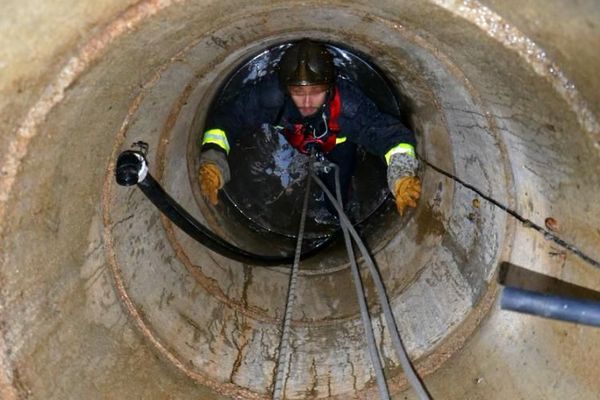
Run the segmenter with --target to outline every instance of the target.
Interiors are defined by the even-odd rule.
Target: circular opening
[[[164,230],[154,228],[158,213],[140,199],[118,194],[125,206],[111,210],[111,221],[139,222],[127,219],[131,210],[144,210],[149,218],[132,228],[124,224],[108,225],[118,247],[115,270],[123,269],[124,284],[133,299],[158,335],[180,360],[194,360],[188,370],[205,373],[213,379],[228,379],[231,369],[213,367],[229,359],[237,377],[234,383],[262,392],[273,382],[270,372],[256,374],[252,364],[271,366],[280,336],[280,322],[289,283],[289,267],[257,268],[214,254],[163,220]],[[411,357],[435,369],[472,331],[471,325],[462,324],[472,316],[478,322],[481,299],[490,292],[489,281],[498,252],[503,249],[504,218],[495,208],[473,206],[473,194],[430,168],[423,168],[423,198],[410,218],[400,218],[389,195],[362,224],[362,234],[385,280],[388,293]],[[386,104],[399,108],[419,133],[419,154],[470,182],[504,193],[505,179],[497,167],[503,163],[502,153],[483,116],[488,115],[458,69],[430,49],[418,45],[394,31],[376,34],[387,41],[341,35],[327,35],[317,31],[312,37],[357,58],[352,64],[342,53],[336,54],[338,66],[366,64],[377,73],[391,95],[381,101],[376,84],[357,74],[350,68],[340,71],[359,85],[385,110]],[[147,135],[157,147],[156,162],[164,188],[221,236],[240,247],[258,254],[289,255],[293,249],[295,231],[289,237],[278,233],[258,231],[224,194],[217,208],[207,204],[201,199],[195,177],[199,155],[198,136],[206,127],[204,121],[228,85],[232,87],[238,73],[239,89],[267,78],[277,62],[274,51],[305,35],[307,27],[329,23],[351,26],[345,22],[371,23],[351,14],[343,24],[338,18],[321,21],[311,16],[302,20],[302,29],[247,39],[228,48],[211,46],[212,36],[189,50],[188,60],[202,59],[202,67],[192,71],[193,77],[181,83],[182,91],[164,120],[168,123],[159,138],[152,137],[152,131],[133,124],[128,136]],[[370,380],[368,361],[364,359],[363,334],[344,245],[340,239],[300,266],[297,312],[292,318],[293,329],[298,338],[296,372],[304,374],[307,356],[327,370],[351,362],[360,368],[361,383]],[[188,338],[199,328],[223,320],[236,333],[242,318],[250,342],[241,357],[237,338],[223,342],[220,335],[201,335],[190,347]],[[144,255],[132,254],[126,240],[131,230],[148,232],[143,241]],[[367,278],[364,284],[372,311],[379,313],[372,280]],[[150,260],[159,274],[135,273]],[[166,292],[173,291],[171,303],[159,308],[162,289]],[[183,65],[177,64],[160,76],[180,76]],[[174,91],[172,81],[157,82],[157,95],[166,86]],[[351,51],[334,43],[351,43],[363,53]],[[306,387],[303,374],[292,383],[301,390]],[[364,54],[370,54],[385,74],[378,71]],[[260,185],[246,184],[246,192],[258,192]],[[341,380],[336,393],[345,393],[347,381]],[[255,137],[246,135],[252,146],[261,142]],[[237,35],[235,26],[226,25],[231,35]],[[410,100],[403,103],[395,87]],[[380,330],[383,343],[388,343],[384,329]],[[387,194],[387,187],[382,179],[380,188]],[[182,173],[186,163],[191,174]],[[400,373],[392,367],[393,377]],[[249,169],[247,161],[241,167]]]
[[[233,240],[247,244],[249,235],[267,244],[269,248],[259,248],[258,251],[273,253],[290,253],[295,247],[306,184],[308,157],[295,150],[287,141],[285,137],[273,128],[277,121],[266,120],[259,128],[244,133],[230,143],[231,148],[228,158],[232,178],[223,188],[215,213],[218,225],[234,235]],[[386,180],[386,165],[382,159],[366,152],[362,147],[357,146],[355,164],[345,208],[348,215],[366,234],[375,232],[380,225],[381,216],[393,209]],[[341,44],[327,43],[327,48],[333,54],[338,80],[350,81],[364,92],[381,111],[398,117],[407,124],[409,112],[407,104],[382,70],[371,61],[367,55]],[[236,106],[232,104],[241,91],[252,90],[261,82],[277,79],[277,66],[282,55],[292,43],[286,42],[271,46],[243,60],[223,82],[211,103],[206,120],[210,121],[216,110],[223,111]],[[323,192],[313,183],[311,189],[304,236],[304,249],[310,249],[329,241],[336,242],[339,237],[339,223],[336,213],[327,202]],[[333,174],[329,175],[333,192]]]
[[[108,8],[101,7],[106,29],[97,30],[75,56],[53,82],[46,82],[57,66],[55,56],[38,80],[27,87],[12,115],[27,115],[24,124],[10,134],[8,172],[15,181],[6,204],[6,259],[16,267],[3,270],[3,292],[7,292],[6,314],[7,378],[15,377],[16,390],[31,388],[37,397],[52,397],[60,393],[121,393],[120,398],[155,392],[195,397],[264,397],[271,391],[288,270],[249,268],[214,255],[165,221],[139,191],[114,187],[114,177],[106,176],[100,208],[94,201],[108,154],[143,138],[166,156],[152,152],[153,171],[164,165],[163,185],[195,215],[199,214],[184,156],[191,129],[196,139],[202,120],[216,89],[238,61],[262,46],[307,35],[349,44],[371,55],[401,90],[415,100],[414,125],[421,135],[422,155],[540,224],[549,214],[561,222],[561,236],[593,253],[593,215],[587,207],[573,207],[572,199],[593,199],[598,159],[571,106],[578,101],[571,90],[556,92],[562,72],[524,35],[512,35],[524,15],[501,12],[518,18],[505,20],[485,6],[452,2],[389,2],[373,9],[357,3],[297,8],[298,2],[254,3],[244,6],[239,2],[140,2],[108,24]],[[433,380],[440,387],[452,381],[459,397],[484,397],[498,387],[474,385],[462,365],[493,380],[521,365],[525,353],[512,351],[516,337],[534,351],[530,354],[544,366],[539,345],[565,342],[564,330],[553,340],[554,325],[545,330],[495,310],[462,356],[457,352],[487,308],[479,306],[493,296],[493,275],[499,260],[524,261],[539,271],[557,273],[571,281],[594,282],[570,254],[557,256],[553,245],[506,215],[456,182],[424,168],[424,198],[406,226],[393,213],[383,214],[400,232],[377,254],[406,346],[423,377],[453,355],[451,362]],[[375,398],[376,393],[355,306],[348,271],[300,275],[301,288],[294,326],[294,350],[286,398]],[[387,375],[398,388],[402,379],[377,310],[373,307]],[[501,398],[531,397],[519,382]],[[36,368],[49,360],[66,369],[57,387],[54,368]],[[29,111],[38,86],[48,85],[40,101]],[[172,373],[172,365],[195,381],[190,385]],[[582,339],[586,331],[575,331],[570,341]],[[583,388],[563,385],[561,394]],[[443,11],[450,6],[468,19]],[[25,303],[22,294],[38,294]],[[80,379],[82,368],[92,379]],[[582,73],[574,63],[568,71]],[[85,366],[92,359],[99,368]],[[149,338],[140,344],[140,333]]]

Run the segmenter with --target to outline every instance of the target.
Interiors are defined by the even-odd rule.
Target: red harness
[[[308,154],[307,146],[310,144],[317,144],[321,152],[328,153],[336,146],[336,138],[340,131],[339,121],[339,116],[341,112],[341,101],[338,89],[334,89],[334,95],[332,99],[329,103],[330,116],[327,122],[327,133],[321,137],[316,136],[314,130],[311,132],[305,124],[294,124],[293,129],[285,129],[283,132],[286,138],[291,145],[303,154]]]

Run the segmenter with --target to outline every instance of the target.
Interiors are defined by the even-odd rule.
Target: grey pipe
[[[600,327],[600,302],[561,296],[551,295],[538,292],[511,287],[505,287],[502,292],[501,301],[501,309],[525,313],[542,317]]]

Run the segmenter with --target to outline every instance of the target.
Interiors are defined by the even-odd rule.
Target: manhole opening
[[[294,248],[300,217],[305,184],[307,157],[299,153],[286,141],[285,137],[272,129],[275,121],[267,121],[260,127],[246,132],[230,142],[231,149],[228,158],[232,180],[223,188],[219,207],[220,225],[237,237],[241,243],[254,242],[259,238],[270,245],[264,251],[275,253],[288,253]],[[350,193],[346,208],[351,219],[370,232],[376,231],[382,216],[393,208],[386,182],[386,166],[383,160],[368,153],[359,146],[357,150],[356,168],[352,178]],[[349,80],[361,89],[383,112],[397,116],[408,126],[410,113],[401,95],[379,67],[372,62],[368,56],[343,45],[327,43],[327,48],[333,54],[338,80]],[[291,43],[287,42],[264,49],[241,62],[222,84],[210,106],[206,121],[210,121],[216,110],[226,110],[241,91],[252,90],[261,82],[277,79],[277,67],[282,55]],[[309,248],[336,237],[339,230],[338,222],[326,205],[324,193],[313,184],[305,232],[305,247]],[[256,236],[249,241],[248,235]]]

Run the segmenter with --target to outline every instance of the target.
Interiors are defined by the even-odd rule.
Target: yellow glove
[[[223,185],[223,179],[219,167],[213,163],[205,163],[200,166],[199,171],[199,182],[202,195],[210,201],[212,205],[218,205],[218,191]]]
[[[394,192],[397,208],[400,215],[402,216],[406,207],[416,207],[417,201],[420,197],[421,189],[421,183],[419,177],[405,176],[397,180],[394,185]]]

